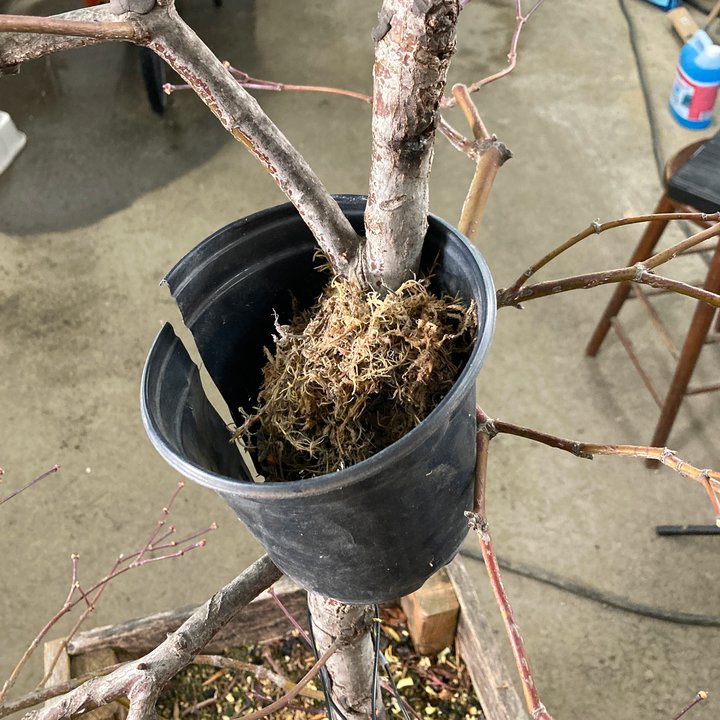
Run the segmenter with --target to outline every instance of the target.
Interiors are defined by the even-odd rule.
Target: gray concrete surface
[[[70,578],[70,552],[80,552],[82,582],[100,576],[118,554],[140,546],[179,479],[153,451],[143,432],[138,406],[139,375],[153,336],[175,310],[159,281],[176,260],[209,233],[234,219],[284,200],[254,160],[223,132],[195,96],[177,94],[162,119],[150,112],[144,98],[135,49],[111,44],[27,64],[20,75],[0,80],[0,105],[28,135],[28,146],[0,180],[0,464],[5,468],[4,493],[58,462],[62,472],[0,509],[0,676],[6,676],[20,652],[64,599]],[[659,192],[649,128],[626,25],[618,4],[549,0],[523,32],[518,72],[477,96],[486,123],[515,153],[499,176],[479,242],[500,287],[508,284],[535,258],[596,218],[609,219],[653,209]],[[613,459],[581,460],[510,437],[493,441],[489,511],[500,553],[640,602],[680,611],[720,615],[717,538],[657,539],[653,524],[712,521],[702,489],[668,471],[648,472],[640,461]],[[505,579],[529,648],[542,698],[556,718],[671,718],[701,687],[715,694],[692,717],[718,717],[720,630],[674,625],[624,613],[510,574]],[[612,442],[648,443],[658,412],[614,338],[594,361],[584,358],[583,347],[610,292],[605,288],[547,299],[500,313],[495,342],[478,384],[479,399],[487,413],[573,438]],[[184,0],[185,16],[219,54],[256,76],[369,90],[372,50],[369,34],[377,3],[263,0],[227,0],[219,11],[207,0]],[[89,621],[96,626],[203,599],[261,552],[215,495],[188,484],[173,509],[173,521],[182,533],[219,523],[206,548],[179,559],[134,571],[113,582]],[[348,99],[321,95],[265,93],[259,99],[334,192],[365,192],[369,161],[369,109]],[[679,46],[662,12],[639,0],[626,0],[637,31],[665,156],[698,137],[674,124],[665,108]],[[503,66],[514,18],[511,0],[472,1],[463,13],[452,81],[470,81]],[[718,398],[710,395],[685,401],[669,444],[699,466],[720,466]],[[432,211],[456,222],[473,168],[440,139],[432,181]],[[544,277],[623,264],[639,234],[635,229],[590,240],[556,262]],[[626,317],[636,344],[651,361],[653,375],[663,387],[673,368],[644,319],[628,308]],[[694,305],[686,299],[660,302],[681,338]],[[51,13],[67,2],[15,0],[0,9]],[[472,565],[495,629],[501,629],[480,565]],[[708,349],[702,373],[718,369],[718,354]],[[464,120],[455,110],[447,117],[460,128]]]

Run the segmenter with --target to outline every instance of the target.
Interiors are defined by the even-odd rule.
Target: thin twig
[[[133,23],[123,21],[111,22],[90,22],[64,19],[60,18],[14,15],[0,14],[0,32],[12,32],[35,33],[73,37],[81,37],[108,40],[119,40],[134,41],[141,39],[142,35]]]
[[[181,479],[178,483],[165,506],[163,506],[160,517],[154,529],[150,535],[147,541],[139,553],[137,559],[130,565],[136,565],[142,561],[144,555],[150,548],[164,526],[171,509],[172,505],[177,497],[186,484]]]
[[[320,658],[295,686],[292,690],[271,704],[254,712],[241,716],[235,716],[230,720],[258,720],[279,709],[284,707],[296,697],[301,691],[315,676],[328,660],[335,651],[343,638],[337,637]]]
[[[72,568],[70,589],[64,603],[56,613],[48,620],[28,646],[0,690],[0,705],[16,681],[20,673],[48,633],[61,618],[69,614],[79,603],[84,602],[86,606],[63,641],[60,645],[39,684],[40,688],[46,683],[59,658],[69,641],[94,609],[108,584],[114,579],[130,570],[156,562],[179,558],[191,550],[203,547],[207,541],[203,539],[177,549],[178,542],[152,547],[151,543],[160,526],[158,523],[150,539],[141,550],[128,555],[122,554],[116,559],[108,572],[98,581],[86,590],[81,587],[78,578],[78,554],[71,555]],[[173,492],[168,502],[164,507],[161,521],[166,515],[181,488],[180,484]],[[141,557],[149,551],[157,552],[162,550],[174,550],[154,557]],[[196,532],[180,542],[187,542],[198,536]],[[47,474],[55,471],[53,467]],[[215,523],[208,529],[213,529]],[[77,597],[73,597],[77,591]]]
[[[47,477],[59,471],[61,465],[55,464],[54,466],[26,484],[8,495],[0,499],[0,505],[4,504],[26,490],[33,486]]]
[[[477,533],[491,586],[508,636],[523,689],[526,703],[532,720],[552,720],[539,697],[530,666],[529,660],[519,628],[514,618],[514,613],[505,589],[489,529],[484,507],[487,481],[487,459],[489,443],[494,435],[494,430],[483,422],[479,422],[475,482],[474,511],[465,513],[470,527]],[[479,408],[476,413],[478,422],[485,416]]]
[[[515,0],[516,22],[515,30],[511,39],[510,48],[508,55],[508,65],[503,69],[493,74],[483,78],[475,82],[468,86],[468,91],[471,93],[478,91],[479,89],[508,75],[514,70],[517,64],[519,38],[525,25],[540,6],[543,4],[544,0],[537,0],[528,12],[524,16],[522,12],[521,0]],[[454,98],[449,98],[445,97],[443,100],[443,107],[453,107],[458,101]]]
[[[476,140],[488,140],[491,136],[484,124],[478,110],[471,97],[466,85],[460,83],[453,85],[452,90],[453,96],[463,112]]]
[[[696,695],[678,714],[674,716],[672,720],[678,720],[682,717],[691,709],[696,705],[702,701],[706,700],[709,694],[705,691],[699,691]]]
[[[372,104],[372,97],[366,94],[337,87],[295,84],[274,81],[252,77],[247,73],[232,66],[227,60],[223,64],[243,88],[250,90],[273,91],[291,91],[324,93],[345,96],[360,100],[368,104]],[[193,90],[189,84],[178,84],[166,83],[162,86],[164,92],[169,95],[179,91]]]
[[[565,451],[582,458],[591,459],[596,455],[603,455],[621,457],[632,457],[655,460],[670,468],[685,478],[698,482],[705,490],[709,497],[716,515],[720,522],[720,472],[709,469],[701,469],[683,460],[673,451],[667,448],[630,445],[596,444],[567,439],[498,419],[490,419],[483,411],[478,410],[478,423],[483,423],[492,428],[494,432],[515,435]]]
[[[603,223],[595,222],[560,245],[533,264],[521,275],[514,282],[507,290],[508,294],[517,292],[527,281],[531,277],[557,257],[583,240],[593,235],[598,235],[608,230],[633,224],[665,220],[720,221],[720,212],[710,214],[685,212],[687,213],[661,213],[649,214],[619,219]]]
[[[700,288],[654,274],[652,270],[662,264],[667,262],[683,252],[715,236],[720,234],[720,223],[716,223],[635,265],[618,269],[578,275],[561,279],[537,283],[515,290],[511,288],[498,290],[498,306],[516,306],[527,300],[577,289],[589,289],[603,284],[632,281],[664,288],[708,303],[716,307],[720,306],[720,296]]]
[[[206,665],[223,668],[230,668],[247,671],[252,673],[260,679],[266,679],[270,681],[283,691],[291,690],[296,686],[293,682],[281,674],[269,670],[264,666],[246,662],[223,656],[215,655],[199,655],[194,658],[193,663],[201,665]],[[324,701],[324,696],[321,692],[308,688],[303,688],[300,692],[301,695],[316,700]]]
[[[438,123],[438,129],[446,138],[455,149],[467,155],[472,159],[476,160],[476,153],[475,144],[466,138],[443,118],[440,116]]]
[[[309,647],[312,648],[313,646],[312,642],[308,634],[305,630],[287,608],[276,593],[273,586],[267,589],[275,603],[294,627],[296,628],[301,636]]]

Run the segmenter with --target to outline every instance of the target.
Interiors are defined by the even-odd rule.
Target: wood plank
[[[100,671],[107,667],[117,664],[118,660],[116,653],[110,648],[98,649],[70,658],[72,677],[78,677]],[[83,720],[123,720],[127,715],[126,708],[116,702],[102,706],[83,714]]]
[[[455,638],[459,608],[457,596],[444,567],[428,579],[420,589],[401,599],[401,605],[407,617],[408,629],[416,650],[422,654],[434,654],[453,644]]]
[[[479,598],[472,588],[472,580],[461,558],[458,556],[446,567],[460,605],[460,614],[458,622],[457,637],[460,653],[468,669],[487,720],[527,720],[528,716],[520,697],[513,684],[513,675],[503,661],[498,642],[492,631],[481,606]]]
[[[68,653],[73,656],[102,648],[110,648],[131,655],[141,655],[150,651],[166,639],[167,635],[177,629],[199,606],[191,606],[164,612],[114,625],[101,627],[78,634],[68,643]],[[203,652],[210,653],[220,653],[229,647],[281,638],[291,629],[290,623],[268,593],[262,593],[236,616],[234,620],[219,631]],[[289,611],[302,626],[307,630],[307,607],[305,591],[284,579],[275,585],[275,591]]]

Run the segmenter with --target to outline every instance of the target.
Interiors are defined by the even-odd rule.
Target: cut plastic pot
[[[477,303],[480,327],[474,348],[455,385],[429,416],[407,435],[369,459],[337,472],[299,481],[260,484],[253,481],[224,424],[203,393],[198,369],[169,324],[164,326],[150,351],[142,378],[142,416],[150,440],[166,461],[183,475],[221,494],[283,572],[307,589],[350,603],[384,602],[413,591],[456,553],[468,529],[463,514],[472,504],[475,451],[475,381],[490,343],[495,323],[495,293],[487,264],[461,233],[432,215],[425,244],[423,264],[433,268],[433,282],[437,288]],[[166,279],[208,371],[237,421],[239,407],[252,408],[260,385],[265,346],[271,346],[275,312],[284,323],[292,312],[293,298],[304,308],[313,303],[328,278],[316,270],[316,243],[295,209],[285,204],[232,223],[198,245],[173,268]],[[362,232],[365,197],[338,196],[338,203],[357,231]]]

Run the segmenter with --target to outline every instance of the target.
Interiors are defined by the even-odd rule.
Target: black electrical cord
[[[406,703],[401,696],[396,683],[393,677],[391,669],[386,658],[381,654],[380,656],[381,662],[386,671],[392,690],[393,694],[405,720],[411,720],[406,708]]]
[[[551,586],[564,591],[622,611],[676,624],[709,627],[720,627],[720,617],[674,611],[638,603],[624,597],[583,584],[537,567],[498,556],[497,560],[501,568],[507,571]],[[462,547],[459,554],[483,562],[483,558],[481,552]]]
[[[654,109],[652,105],[649,84],[640,51],[635,24],[624,0],[618,0],[619,6],[626,22],[630,44],[635,62],[650,130],[653,153],[661,185],[664,185],[664,154],[662,150],[658,125]]]

